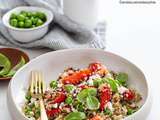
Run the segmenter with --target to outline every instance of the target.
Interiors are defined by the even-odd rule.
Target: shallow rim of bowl
[[[7,28],[18,31],[30,31],[39,29],[44,27],[51,23],[52,19],[53,21],[54,16],[52,12],[48,9],[40,7],[32,6],[21,6],[17,7],[13,9],[12,9],[3,15],[2,19],[3,23]],[[47,20],[44,24],[37,27],[31,28],[25,28],[27,29],[22,28],[18,28],[14,27],[9,24],[9,19],[12,13],[14,13],[16,11],[23,11],[21,10],[32,11],[40,11],[45,12],[43,13],[47,16]]]
[[[125,58],[111,52],[102,50],[101,49],[89,48],[74,48],[70,49],[67,49],[55,51],[52,51],[39,56],[32,60],[31,61],[22,67],[21,66],[20,70],[17,70],[19,71],[15,73],[18,74],[21,69],[22,69],[29,64],[30,64],[30,62],[35,61],[38,59],[43,58],[41,57],[47,56],[53,53],[53,52],[60,53],[66,52],[70,52],[74,50],[75,51],[90,51],[94,50],[92,51],[104,52],[111,55],[118,57],[124,60],[128,63],[129,63],[138,69],[144,77],[145,79],[147,90],[147,95],[145,100],[143,104],[140,109],[131,115],[128,116],[124,118],[124,120],[128,119],[132,118],[131,119],[138,114],[139,114],[145,109],[145,105],[146,107],[148,102],[149,104],[151,100],[151,90],[149,86],[149,84],[144,74],[141,69],[139,69],[136,65],[129,61]],[[16,106],[17,110],[25,119],[29,120],[22,112],[21,110],[20,112],[18,105],[17,107],[17,103],[16,105],[13,99],[14,106]],[[10,83],[10,88],[12,85],[13,80],[11,80]],[[11,93],[11,98],[13,98],[12,94]],[[10,90],[12,93],[11,87]],[[16,76],[16,75],[12,78],[12,79]]]

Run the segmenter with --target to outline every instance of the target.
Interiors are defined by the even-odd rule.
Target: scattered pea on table
[[[11,14],[10,19],[9,21],[11,26],[18,28],[24,28],[24,29],[37,27],[42,25],[46,22],[46,18],[47,19],[45,14],[42,12],[32,12],[26,11],[22,11],[19,13],[13,13]]]

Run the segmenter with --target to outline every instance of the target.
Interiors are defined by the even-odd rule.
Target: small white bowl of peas
[[[16,40],[20,42],[29,42],[34,40],[39,39],[44,36],[47,32],[49,27],[49,25],[53,19],[53,14],[50,10],[43,8],[39,7],[25,6],[20,6],[22,7],[17,7],[11,10],[4,15],[2,19],[3,21],[3,23],[7,28],[11,36]]]

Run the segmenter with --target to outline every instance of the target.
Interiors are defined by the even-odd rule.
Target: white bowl
[[[40,70],[44,73],[47,84],[52,80],[57,78],[60,72],[61,73],[64,69],[65,68],[71,66],[81,68],[86,67],[89,63],[93,62],[98,61],[106,65],[109,70],[119,71],[128,73],[129,75],[129,82],[128,80],[129,85],[133,87],[138,90],[141,94],[143,98],[142,103],[141,101],[142,107],[137,112],[130,116],[125,118],[125,120],[145,120],[150,111],[152,99],[151,98],[150,89],[146,79],[143,73],[134,65],[125,59],[112,53],[101,50],[95,49],[71,49],[69,50],[63,50],[52,52],[42,55],[31,61],[19,70],[12,79],[9,86],[8,91],[8,104],[9,110],[12,116],[15,120],[27,120],[27,118],[23,115],[21,111],[21,107],[24,102],[25,96],[29,83],[29,75],[31,70]]]
[[[22,7],[17,7],[9,11],[3,16],[2,21],[3,19],[3,24],[7,27],[9,32],[14,39],[20,42],[28,42],[38,39],[42,37],[47,33],[49,25],[53,19],[53,13],[49,10],[44,8],[38,7],[24,6],[20,6]],[[33,28],[24,29],[22,28],[16,28],[10,25],[9,21],[10,19],[11,14],[14,13],[20,13],[22,11],[28,11],[35,12],[39,11],[44,13],[46,15],[47,19],[47,20],[43,25]]]

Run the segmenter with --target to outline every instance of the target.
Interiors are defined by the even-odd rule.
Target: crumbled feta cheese
[[[69,73],[65,72],[63,73],[63,77],[65,77],[69,75],[67,74]]]
[[[56,86],[60,88],[64,85],[59,83],[59,84]]]
[[[87,81],[88,85],[93,86],[93,81],[94,80],[90,79]]]
[[[91,79],[101,78],[100,75],[96,74],[93,75],[88,78]]]
[[[107,73],[105,76],[105,78],[109,78],[113,79],[113,75],[112,77],[111,73]]]
[[[60,103],[59,107],[60,109],[64,106],[64,102]]]
[[[58,106],[58,104],[56,103],[54,104],[52,104],[53,109],[54,108],[57,108]]]
[[[101,77],[97,74],[94,75],[90,76],[87,82],[88,84],[92,86],[93,84],[93,80]]]
[[[111,111],[113,112],[114,109],[111,102],[107,102],[105,106],[105,108],[107,108]]]
[[[31,99],[31,103],[34,103],[36,100],[37,99],[32,97]]]
[[[118,91],[121,95],[122,94],[129,89],[125,88],[127,87],[121,86],[119,88],[118,86]]]

